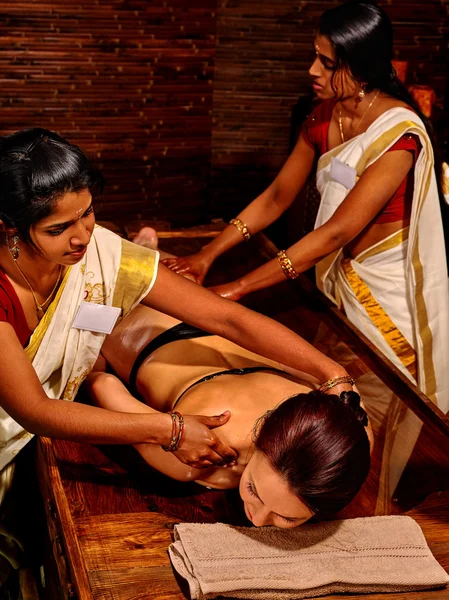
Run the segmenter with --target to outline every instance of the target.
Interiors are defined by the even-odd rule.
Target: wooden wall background
[[[271,181],[288,155],[291,110],[299,95],[310,91],[308,74],[314,30],[321,12],[338,2],[334,0],[3,0],[0,4],[0,134],[35,125],[53,128],[94,156],[109,182],[100,218],[140,217],[165,220],[188,225],[215,216],[232,216]],[[424,83],[436,88],[439,104],[448,103],[447,78],[449,23],[449,0],[389,0],[380,0],[395,24],[397,58],[410,60],[409,83]]]
[[[211,151],[211,117],[216,24],[214,0],[1,0],[0,5],[0,130],[4,133],[36,125],[55,130],[93,156],[107,178],[108,186],[100,217],[105,218],[134,215],[163,219],[175,217],[186,223],[198,221],[206,201]]]

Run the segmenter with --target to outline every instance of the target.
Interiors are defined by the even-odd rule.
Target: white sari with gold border
[[[331,300],[344,309],[349,319],[382,350],[393,363],[445,412],[449,411],[449,370],[446,365],[449,348],[449,282],[447,274],[442,223],[434,167],[432,147],[423,124],[416,114],[406,108],[394,108],[387,111],[371,124],[367,131],[323,155],[318,162],[317,186],[322,198],[316,221],[316,228],[327,222],[351,190],[330,178],[330,165],[332,156],[356,170],[357,178],[401,137],[406,133],[418,135],[422,146],[415,165],[414,176],[414,192],[410,227],[386,238],[353,259],[345,259],[342,250],[334,252],[317,264],[317,285]]]
[[[150,291],[156,278],[159,254],[155,251],[134,244],[101,227],[96,226],[83,260],[69,268],[52,303],[32,335],[29,343],[25,350],[31,361],[45,392],[50,398],[72,400],[97,359],[106,334],[71,328],[80,304],[84,301],[122,308],[120,319],[124,318]],[[27,432],[0,407],[0,470],[9,463],[33,436]]]

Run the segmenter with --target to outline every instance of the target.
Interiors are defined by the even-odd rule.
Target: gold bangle
[[[289,279],[295,279],[300,275],[294,268],[290,259],[284,250],[282,250],[277,253],[277,257],[279,261],[280,265],[285,276]]]
[[[349,383],[352,387],[355,383],[355,381],[350,375],[346,375],[344,376],[339,377],[331,379],[330,379],[321,385],[318,389],[319,392],[325,392],[334,387],[342,383]]]
[[[248,227],[242,220],[237,218],[234,218],[230,220],[230,224],[234,225],[241,234],[243,237],[245,241],[249,241],[250,237],[251,239],[251,234]]]
[[[177,447],[177,441],[179,433],[178,429],[177,424],[178,413],[176,411],[168,413],[172,420],[172,432],[169,446],[162,445],[163,450],[167,452],[173,452]]]

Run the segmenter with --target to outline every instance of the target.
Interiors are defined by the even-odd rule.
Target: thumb
[[[230,411],[226,411],[220,415],[216,416],[212,416],[206,417],[203,418],[203,423],[207,426],[212,429],[223,425],[228,422],[229,419],[231,415]]]

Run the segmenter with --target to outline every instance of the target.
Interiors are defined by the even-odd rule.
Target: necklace
[[[367,108],[360,119],[354,131],[354,137],[353,135],[354,138],[363,120],[375,101],[380,92],[380,90],[378,90],[372,99]],[[345,141],[342,122],[342,112],[341,108],[340,108],[338,120],[340,132],[340,135],[342,143],[346,142]]]
[[[52,298],[57,288],[60,281],[62,270],[62,265],[59,266],[59,271],[57,279],[55,284],[50,294],[43,303],[39,303],[37,299],[36,295],[32,286],[25,274],[20,267],[16,260],[13,258],[14,263],[21,274],[23,278],[27,284],[32,294],[36,308],[36,312],[38,320],[41,320],[45,313],[45,307]]]

